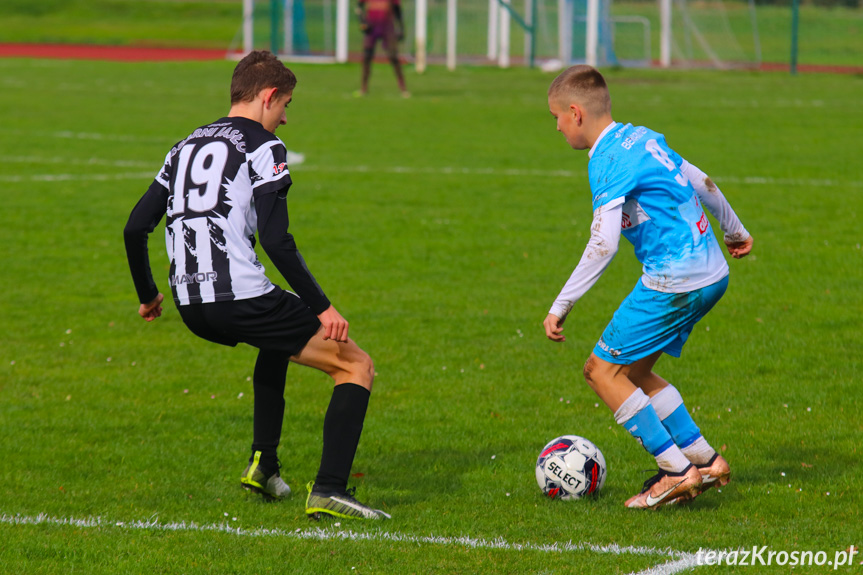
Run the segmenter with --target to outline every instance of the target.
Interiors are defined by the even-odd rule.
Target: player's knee
[[[591,355],[586,361],[583,367],[583,376],[588,385],[593,389],[596,390],[602,380],[601,368],[599,364],[596,360],[595,356]]]
[[[586,361],[583,367],[583,375],[585,379],[588,383],[591,381],[594,371],[596,367],[595,363],[591,355]]]
[[[372,386],[374,379],[375,374],[374,363],[370,356],[363,351],[364,358],[362,363],[362,367],[364,379],[368,382],[367,388],[371,391]]]
[[[374,55],[374,49],[372,48],[366,48],[363,52],[363,60],[365,64],[371,63],[372,60]]]
[[[355,358],[352,358],[351,362],[345,369],[344,379],[361,386],[371,391],[375,373],[373,359],[365,352],[360,349]]]

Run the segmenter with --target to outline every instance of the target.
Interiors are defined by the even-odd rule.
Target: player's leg
[[[695,496],[701,482],[701,476],[676,445],[662,424],[644,391],[635,385],[628,376],[632,366],[612,363],[592,353],[585,365],[584,376],[589,385],[614,413],[615,420],[627,430],[655,459],[660,470],[658,474],[647,481],[640,493],[626,501],[627,507],[650,508],[665,504],[682,496]],[[642,360],[648,362],[657,360],[653,355]]]
[[[707,443],[688,411],[679,392],[675,387],[653,371],[653,366],[662,352],[658,352],[653,355],[632,364],[629,373],[630,380],[647,395],[660,420],[676,444],[690,461],[698,466],[706,466],[716,453],[714,449]]]
[[[260,351],[255,368],[254,377],[254,439],[248,465],[242,474],[240,482],[243,487],[262,494],[266,499],[281,499],[290,495],[290,487],[280,478],[278,461],[276,453],[279,442],[284,411],[283,395],[288,358],[286,353]],[[204,304],[193,304],[179,307],[180,314],[184,322],[191,331],[203,339],[224,345],[235,346],[239,341],[228,325],[222,322],[237,315],[242,315],[249,302],[217,302]]]
[[[663,425],[668,431],[675,443],[689,460],[697,465],[704,465],[716,454],[703,437],[700,430],[689,413],[679,392],[674,386],[652,371],[655,360],[650,362],[637,362],[630,371],[629,376],[633,383],[645,392]],[[662,355],[659,351],[655,356]]]
[[[252,448],[252,454],[260,453],[260,465],[266,469],[274,471],[278,468],[277,450],[280,440],[285,408],[284,390],[289,358],[280,352],[259,349],[253,376],[254,402],[254,430]]]
[[[348,480],[362,430],[374,377],[374,367],[371,358],[352,340],[341,342],[323,339],[320,330],[298,354],[291,357],[292,362],[320,370],[331,376],[335,385],[324,420],[322,459],[314,484],[309,486],[306,513],[317,519],[322,513],[347,518],[382,519],[389,518],[386,513],[371,508],[357,501],[347,489]]]
[[[248,466],[241,475],[241,485],[260,493],[266,497],[280,499],[290,495],[290,487],[280,478],[277,450],[280,441],[285,408],[284,394],[286,375],[289,359],[285,352],[270,350],[259,350],[253,376],[254,402],[253,436],[252,451]]]
[[[629,373],[634,383],[644,390],[663,424],[689,461],[694,463],[701,473],[703,481],[702,490],[715,486],[727,484],[730,478],[730,468],[727,461],[707,442],[685,406],[682,396],[675,387],[653,372],[654,362],[643,363]],[[683,347],[694,326],[716,303],[723,295],[727,287],[727,278],[717,283],[687,295],[688,305],[680,309],[680,314],[675,323],[679,335],[665,346],[664,351],[675,356],[680,356]]]
[[[662,388],[666,382],[657,376],[653,377],[652,368],[669,343],[680,335],[673,325],[684,299],[677,294],[667,294],[649,290],[639,281],[615,313],[602,335],[585,365],[584,374],[587,381],[613,412],[617,421],[656,459],[660,473],[646,482],[641,493],[627,501],[627,506],[650,507],[664,504],[684,494],[695,494],[701,482],[700,476],[665,428],[641,385],[651,392]]]
[[[284,394],[286,373],[290,356],[299,351],[320,327],[318,319],[295,294],[275,289],[268,293],[251,299],[201,304],[200,318],[190,317],[188,321],[211,340],[231,345],[241,341],[259,349],[253,377],[254,409],[252,453],[247,466],[241,476],[241,484],[269,498],[280,499],[290,494],[290,489],[280,477],[277,449],[279,445],[285,408]]]
[[[292,357],[291,361],[323,371],[332,377],[335,385],[324,420],[323,449],[321,464],[315,482],[315,490],[330,492],[345,491],[361,433],[373,383],[374,369],[371,358],[351,340],[345,343],[322,339],[319,333],[314,336],[300,353]]]
[[[629,377],[633,364],[625,365],[611,363],[592,353],[584,366],[584,376],[589,385],[614,413],[617,422],[625,427],[650,454],[655,457],[660,468],[670,472],[683,472],[690,463],[675,444],[672,438],[661,422],[647,395]],[[649,362],[655,361],[654,355],[639,361]]]
[[[629,376],[635,385],[644,391],[662,424],[686,458],[696,466],[702,476],[701,492],[716,485],[725,486],[730,480],[730,468],[728,463],[706,440],[684,404],[682,396],[675,387],[653,371],[653,367],[661,352],[652,356],[652,360],[633,363]]]
[[[363,41],[363,50],[362,69],[360,94],[364,96],[368,93],[368,87],[377,39],[373,27],[365,35]]]
[[[386,34],[383,39],[383,45],[387,52],[389,60],[393,68],[398,84],[400,90],[403,97],[409,97],[410,93],[408,92],[401,64],[398,53],[398,41],[393,22],[390,22],[386,30]]]
[[[685,406],[682,396],[673,385],[669,384],[650,397],[650,401],[663,425],[668,431],[674,441],[686,458],[696,466],[702,477],[702,484],[699,493],[711,487],[726,485],[730,479],[730,467],[728,463],[706,440]]]

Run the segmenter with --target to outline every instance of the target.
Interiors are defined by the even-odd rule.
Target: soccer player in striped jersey
[[[381,41],[396,76],[399,88],[403,97],[408,98],[410,94],[407,89],[398,53],[398,44],[404,37],[404,26],[400,0],[359,0],[355,13],[359,16],[361,29],[364,35],[361,86],[359,95],[365,96],[368,92],[368,86],[376,44]]]
[[[169,267],[169,282],[180,317],[194,334],[209,341],[229,346],[246,343],[259,349],[254,371],[254,432],[249,463],[241,478],[241,485],[276,500],[290,495],[290,487],[281,479],[277,454],[285,407],[284,392],[289,362],[316,368],[332,376],[335,386],[324,420],[322,458],[316,480],[308,485],[306,513],[317,519],[321,513],[347,518],[384,519],[390,516],[358,502],[346,486],[362,429],[375,373],[371,358],[348,336],[349,324],[333,306],[306,265],[288,228],[287,194],[292,183],[286,160],[287,150],[274,131],[286,122],[286,111],[297,82],[295,75],[270,52],[256,51],[243,58],[234,69],[231,85],[231,106],[228,115],[193,131],[170,150],[158,175],[133,210],[124,231],[128,261],[140,303],[139,315],[149,322],[161,316],[163,298],[154,281],[148,259],[148,237],[164,216]],[[268,279],[254,249],[256,232],[261,246],[296,293],[281,289]]]
[[[753,240],[713,181],[669,148],[662,133],[612,120],[609,90],[601,73],[587,65],[569,67],[555,79],[548,90],[548,107],[571,148],[589,151],[588,174],[593,200],[593,219],[590,239],[581,259],[552,306],[544,323],[546,335],[551,341],[564,342],[563,324],[576,302],[595,284],[618,250],[621,234],[633,244],[636,256],[643,265],[643,275],[612,318],[584,366],[585,379],[622,424],[657,461],[660,473],[646,481],[642,491],[625,502],[628,508],[651,508],[692,499],[710,486],[727,484],[731,472],[727,461],[708,444],[688,412],[677,389],[652,370],[663,352],[677,358],[694,326],[725,293],[730,271],[702,207],[706,207],[719,221],[730,256],[741,259],[752,250]]]

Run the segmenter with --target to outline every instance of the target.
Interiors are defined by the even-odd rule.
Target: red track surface
[[[124,61],[170,61],[213,60],[226,59],[228,52],[224,50],[172,48],[128,46],[84,45],[49,44],[0,44],[0,57],[13,57],[67,59],[101,60]]]
[[[177,61],[226,59],[229,54],[226,50],[125,46],[54,44],[0,44],[0,58],[7,57],[100,60],[125,61]],[[799,64],[798,71],[802,73],[820,73],[863,74],[863,67],[853,66],[836,66]],[[789,71],[788,63],[762,63],[760,69],[764,71]]]
[[[805,73],[826,73],[849,74],[863,74],[863,67],[857,66],[839,66],[817,65],[798,64],[797,67],[798,72]],[[766,71],[789,71],[790,67],[789,64],[781,63],[762,63],[760,69]]]

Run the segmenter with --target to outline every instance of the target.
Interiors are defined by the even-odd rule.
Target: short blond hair
[[[607,84],[601,73],[590,65],[576,65],[570,67],[557,76],[551,84],[548,91],[548,99],[554,99],[567,106],[573,102],[581,104],[591,115],[598,116],[611,114],[611,99]]]

